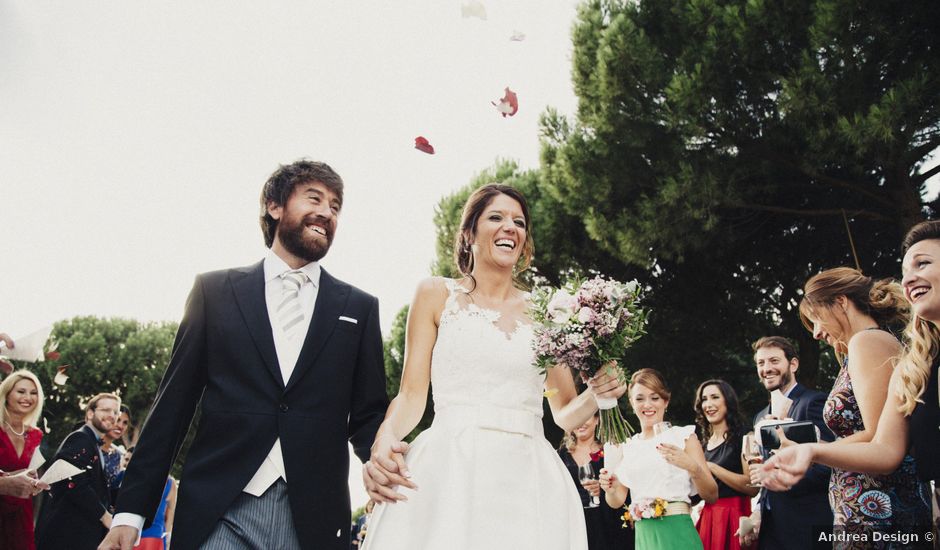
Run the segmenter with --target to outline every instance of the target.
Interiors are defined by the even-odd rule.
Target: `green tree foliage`
[[[648,335],[631,351],[631,365],[660,368],[683,394],[698,381],[715,373],[730,379],[754,407],[764,396],[755,383],[748,342],[764,334],[780,333],[797,339],[801,349],[801,381],[827,387],[831,363],[818,373],[820,348],[800,324],[795,311],[803,281],[823,268],[855,264],[846,226],[850,226],[862,270],[874,276],[897,275],[899,238],[911,224],[937,211],[939,204],[924,201],[925,181],[940,170],[929,166],[929,154],[940,146],[940,57],[936,54],[940,29],[932,2],[922,0],[903,3],[837,0],[774,2],[759,0],[672,0],[664,1],[589,0],[582,5],[573,32],[573,80],[579,100],[577,116],[569,120],[550,110],[543,117],[543,158],[537,203],[544,197],[578,219],[589,241],[552,262],[551,271],[575,267],[629,279],[639,271],[653,314]],[[692,395],[681,397],[669,410],[687,414]],[[550,242],[554,249],[568,234],[558,232]],[[601,266],[604,253],[614,259]]]
[[[162,323],[144,324],[134,320],[118,318],[77,317],[55,323],[51,338],[58,343],[59,358],[53,361],[17,364],[17,368],[27,368],[36,373],[40,380],[46,396],[43,418],[48,431],[43,440],[43,454],[50,457],[68,433],[84,422],[83,409],[89,398],[100,392],[115,392],[131,410],[134,424],[139,427],[150,408],[158,386],[169,360],[177,327],[177,323]],[[59,365],[71,365],[66,371],[69,379],[62,385],[57,385],[53,381]]]

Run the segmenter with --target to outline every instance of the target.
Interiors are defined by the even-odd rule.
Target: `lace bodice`
[[[498,326],[500,312],[479,307],[466,299],[466,291],[453,280],[445,279],[449,294],[442,312],[431,364],[431,380],[435,409],[452,405],[485,405],[523,410],[542,417],[542,391],[545,377],[534,367],[533,332],[532,325],[518,320],[512,333],[507,333]]]

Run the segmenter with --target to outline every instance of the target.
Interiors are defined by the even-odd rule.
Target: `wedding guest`
[[[785,491],[801,480],[815,463],[871,474],[890,474],[902,466],[909,453],[916,460],[918,477],[924,481],[937,481],[940,477],[940,409],[938,389],[938,366],[940,362],[940,260],[940,221],[926,221],[912,227],[903,241],[902,284],[905,297],[911,305],[911,318],[905,332],[908,343],[891,376],[886,403],[871,441],[830,445],[808,444],[795,445],[782,450],[762,467],[765,486]]]
[[[105,535],[111,520],[109,492],[103,469],[100,448],[102,436],[111,428],[119,413],[120,399],[116,394],[100,393],[91,398],[85,408],[85,424],[67,436],[50,463],[60,460],[68,462],[84,473],[52,484],[51,492],[44,501],[36,531],[36,545],[39,550],[93,550]]]
[[[565,436],[558,450],[559,456],[571,475],[580,496],[585,518],[589,550],[601,550],[612,549],[623,550],[634,547],[634,539],[632,527],[623,528],[620,509],[611,508],[601,496],[601,491],[597,477],[603,466],[603,444],[595,437],[600,414],[596,413],[583,424]],[[592,479],[582,480],[580,474],[582,468],[590,469]]]
[[[662,422],[672,396],[661,374],[653,369],[645,368],[633,373],[629,386],[630,403],[639,420],[642,431],[620,446],[623,458],[612,470],[601,469],[600,484],[608,504],[615,509],[623,506],[629,493],[633,500],[628,510],[635,523],[635,542],[637,550],[669,549],[673,548],[692,549],[704,547],[690,516],[691,495],[698,494],[707,503],[714,503],[718,497],[718,486],[707,465],[701,444],[695,435],[695,426],[672,426]]]
[[[40,382],[34,373],[26,370],[18,370],[7,376],[0,385],[0,402],[3,406],[0,410],[0,471],[11,472],[28,469],[33,456],[41,442],[43,432],[35,426],[42,414],[44,396]],[[0,548],[12,550],[31,550],[35,547],[33,527],[34,521],[32,499],[25,496],[23,490],[12,495],[0,496]],[[27,481],[34,486],[33,480],[24,476],[17,479],[21,485]],[[9,476],[6,483],[14,483],[13,476]],[[37,493],[30,489],[30,496]]]
[[[760,549],[789,549],[800,550],[809,546],[814,534],[814,527],[831,531],[833,516],[828,500],[830,468],[816,465],[809,476],[792,492],[762,491],[759,509],[752,512],[751,518],[757,527],[755,532],[744,536],[743,544],[751,542],[757,537]],[[752,346],[757,373],[762,384],[769,393],[777,390],[791,401],[788,411],[772,411],[770,404],[757,414],[754,419],[755,424],[766,417],[788,417],[796,421],[810,421],[820,430],[820,439],[831,442],[834,436],[823,421],[822,412],[827,398],[826,394],[804,387],[795,380],[799,362],[796,348],[788,339],[778,336],[769,336],[758,339]]]
[[[103,443],[101,449],[104,461],[104,469],[111,495],[111,501],[115,503],[119,484],[116,479],[118,475],[122,470],[123,457],[126,449],[115,442],[122,438],[127,431],[130,421],[130,409],[122,403],[119,417],[110,430],[103,434],[102,439]]]
[[[887,398],[889,381],[894,368],[894,360],[901,352],[901,344],[886,328],[903,325],[908,319],[908,308],[899,285],[891,280],[874,280],[855,269],[842,267],[824,271],[807,280],[799,310],[803,322],[816,338],[832,346],[841,367],[824,408],[823,419],[841,443],[864,442],[872,439]],[[873,531],[886,533],[929,523],[930,515],[928,487],[917,479],[915,460],[907,455],[897,470],[886,475],[872,475],[833,467],[829,487],[829,499],[834,515],[834,523],[849,533],[867,534],[846,543],[845,548],[872,548]]]
[[[751,515],[751,498],[758,494],[758,488],[749,486],[750,480],[742,454],[742,439],[750,429],[740,412],[737,394],[727,381],[712,379],[704,382],[697,388],[694,406],[700,439],[707,465],[718,486],[718,499],[713,503],[705,503],[696,525],[705,550],[739,550],[742,546],[736,534],[739,527],[740,518]]]
[[[466,202],[455,242],[455,261],[462,276],[458,279],[430,278],[420,282],[407,321],[404,367],[400,389],[376,435],[371,459],[364,469],[364,482],[371,498],[380,501],[370,519],[365,549],[392,550],[506,548],[539,548],[543,550],[585,550],[587,540],[580,500],[559,457],[545,439],[541,418],[544,391],[551,390],[548,399],[555,422],[567,432],[584,423],[597,409],[595,395],[618,398],[627,387],[605,373],[592,382],[592,389],[578,394],[570,369],[562,364],[541,372],[534,367],[534,333],[528,296],[513,279],[517,270],[527,267],[533,250],[528,209],[523,195],[512,187],[490,183],[476,190]],[[401,441],[422,418],[432,380],[435,416],[431,427],[420,434],[410,446]],[[407,496],[390,488],[392,484],[411,489]]]

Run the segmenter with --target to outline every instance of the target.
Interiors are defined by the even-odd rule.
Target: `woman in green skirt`
[[[623,507],[629,491],[633,500],[624,517],[635,523],[636,550],[673,549],[702,549],[702,544],[690,515],[690,495],[697,494],[708,503],[714,502],[718,495],[717,484],[707,466],[702,448],[694,432],[694,426],[673,427],[663,420],[671,394],[661,374],[654,369],[642,369],[633,374],[629,388],[630,403],[640,422],[643,431],[619,446],[619,453],[604,453],[607,458],[618,455],[622,457],[616,464],[608,463],[606,468],[601,471],[600,484],[610,507]]]

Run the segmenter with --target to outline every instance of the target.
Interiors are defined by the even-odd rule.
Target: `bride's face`
[[[499,267],[511,269],[518,261],[523,251],[527,236],[527,222],[520,204],[508,195],[498,194],[486,206],[476,224],[473,245],[474,265],[493,264]]]

